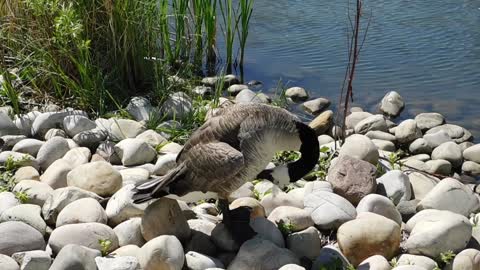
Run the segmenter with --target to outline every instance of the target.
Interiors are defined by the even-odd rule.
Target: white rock
[[[170,119],[181,119],[192,111],[193,107],[192,106],[192,101],[190,97],[186,93],[182,92],[177,92],[170,95],[169,96],[162,106],[162,110],[166,115]]]
[[[294,198],[290,196],[286,193],[281,191],[277,192],[275,191],[271,191],[273,192],[267,194],[268,195],[264,195],[260,202],[265,209],[266,216],[267,215],[268,215],[276,208],[280,206],[290,206],[299,208],[303,208],[303,202],[299,202]],[[259,193],[261,194],[265,194],[266,193]]]
[[[189,270],[202,270],[210,268],[224,268],[224,267],[223,263],[219,260],[215,258],[204,255],[193,251],[190,251],[185,254],[186,266],[187,266]]]
[[[25,192],[28,197],[28,203],[35,204],[42,207],[45,202],[51,194],[53,190],[49,185],[38,181],[32,180],[22,180],[14,187],[13,192]]]
[[[43,137],[44,140],[47,141],[55,137],[60,137],[65,138],[67,137],[66,133],[62,129],[52,128],[47,131]]]
[[[403,109],[405,105],[403,99],[400,95],[400,94],[395,91],[389,91],[384,97],[381,102],[380,106],[380,110],[385,114],[389,116],[396,117],[400,114]]]
[[[15,172],[14,177],[17,180],[15,181],[28,180],[40,180],[40,176],[38,171],[34,168],[30,166],[24,166],[26,167],[21,167]]]
[[[1,136],[0,138],[3,142],[3,144],[2,148],[5,149],[11,149],[15,146],[14,145],[23,140],[27,138],[25,135],[3,135],[5,136]]]
[[[306,229],[298,232],[295,232],[288,235],[286,240],[288,249],[289,249],[296,254],[298,258],[306,257],[313,260],[320,255],[321,244],[320,233],[315,227],[310,227]]]
[[[118,140],[122,140],[128,138],[134,138],[138,135],[145,131],[145,127],[143,125],[138,122],[132,120],[124,119],[112,119],[110,128],[113,139]]]
[[[132,198],[134,185],[126,185],[119,190],[112,196],[108,202],[106,207],[106,211],[109,222],[110,225],[115,226],[130,218],[137,217],[141,217],[149,203],[138,204],[134,204]]]
[[[148,170],[141,168],[128,168],[119,171],[122,177],[123,183],[124,186],[130,184],[138,184],[144,182],[149,178],[150,174]]]
[[[69,224],[86,223],[90,223],[92,222],[106,224],[107,222],[107,216],[104,210],[98,201],[92,198],[82,198],[71,203],[65,206],[59,214],[56,221],[56,228]]]
[[[20,141],[13,146],[12,151],[16,152],[29,154],[34,157],[38,155],[37,154],[39,150],[44,143],[45,142],[35,139],[29,139],[29,138]]]
[[[386,131],[388,130],[384,115],[372,115],[362,120],[355,125],[354,129],[356,134],[365,134],[370,131],[376,130],[381,131]]]
[[[244,89],[238,93],[235,98],[235,102],[239,104],[246,103],[267,103],[266,100],[262,99],[259,95],[260,94],[256,93],[249,89]]]
[[[13,221],[20,221],[25,223],[29,225],[37,230],[43,235],[45,235],[47,226],[45,222],[41,216],[41,210],[38,205],[28,204],[22,204],[10,208],[6,210],[1,214],[0,218],[0,222]]]
[[[32,250],[34,251],[19,252],[12,255],[12,258],[20,264],[20,269],[25,270],[49,270],[51,263],[51,259],[49,255],[46,251],[40,250]]]
[[[463,159],[463,157],[462,152],[460,148],[456,143],[452,142],[446,142],[435,148],[432,153],[432,158],[433,160],[440,159],[446,160],[450,162],[452,166],[456,168],[461,167]]]
[[[153,174],[158,175],[164,175],[168,173],[171,169],[175,168],[176,164],[176,162],[177,154],[171,153],[167,153],[169,154],[160,155],[157,159],[154,170]]]
[[[478,163],[480,163],[480,144],[477,144],[468,148],[463,151],[463,155],[466,160],[472,161]]]
[[[310,215],[310,211],[305,210],[303,209],[290,206],[280,206],[276,208],[269,214],[268,219],[278,225],[281,226],[280,224],[286,225],[290,225],[292,232],[300,231],[305,229],[314,225],[314,223]]]
[[[67,182],[68,186],[75,186],[95,193],[101,196],[109,196],[113,194],[122,187],[122,178],[120,173],[114,169],[109,163],[101,161],[90,163],[81,165],[72,170],[67,176]]]
[[[150,145],[150,146],[155,147],[168,141],[165,138],[154,130],[147,130],[137,136],[135,138],[143,141]]]
[[[355,126],[361,121],[371,116],[372,116],[372,114],[367,112],[352,112],[351,114],[346,117],[346,128],[349,129],[354,129]]]
[[[96,257],[95,260],[98,270],[141,270],[139,262],[137,258],[132,256],[122,256],[120,257],[109,258],[105,257]]]
[[[305,196],[304,206],[306,210],[311,212],[311,216],[316,226],[321,229],[336,229],[342,224],[350,220],[355,219],[356,215],[356,210],[350,202],[338,195],[333,193],[322,191],[319,191]]]
[[[396,208],[392,201],[391,201],[386,197],[376,194],[369,194],[361,200],[356,208],[357,214],[365,212],[371,212],[383,216],[392,220],[401,225],[402,221],[402,216]]]
[[[101,251],[74,244],[69,244],[64,246],[57,255],[50,269],[51,270],[83,269],[87,270],[88,269],[97,269],[95,258],[101,256]]]
[[[32,134],[32,125],[36,117],[41,114],[41,113],[37,111],[33,111],[26,114],[20,115],[15,115],[14,119],[14,123],[19,130],[21,130],[22,134],[26,135],[27,136],[31,136]]]
[[[138,246],[142,246],[146,242],[143,237],[141,233],[141,217],[136,217],[127,220],[121,223],[114,227],[114,231],[119,239],[119,246],[134,245]]]
[[[339,155],[348,155],[374,164],[378,163],[379,153],[377,148],[369,138],[363,135],[355,134],[348,137],[340,150]]]
[[[0,265],[1,269],[6,270],[20,270],[20,268],[16,261],[14,260],[10,257],[6,255],[0,254]]]
[[[288,88],[285,92],[285,96],[292,99],[293,101],[297,102],[304,101],[308,99],[308,94],[306,90],[304,88],[300,87],[290,87],[292,88]]]
[[[417,121],[417,126],[423,131],[430,129],[434,127],[442,125],[445,121],[445,119],[441,114],[437,113],[419,113],[415,118],[416,123]]]
[[[13,253],[32,250],[44,250],[46,246],[44,241],[43,236],[39,231],[30,226],[25,223],[17,221],[8,221],[0,223],[0,235],[3,235],[0,238],[0,254],[11,256]]]
[[[243,84],[233,84],[227,88],[227,91],[230,95],[235,96],[243,90],[246,89],[248,89],[248,86]]]
[[[54,189],[65,187],[67,186],[67,177],[68,173],[72,170],[71,164],[67,161],[63,159],[58,159],[50,165],[40,177],[40,181],[49,185]]]
[[[411,199],[412,193],[410,182],[408,176],[402,172],[398,170],[391,170],[384,174],[384,175],[377,179],[377,192],[388,197],[395,205],[402,201],[407,201]]]
[[[14,135],[21,134],[21,132],[13,122],[8,115],[2,112],[0,112],[0,137],[6,135]]]
[[[470,161],[465,161],[462,166],[462,172],[465,174],[473,176],[480,176],[480,164]]]
[[[435,174],[447,175],[451,175],[450,174],[452,170],[452,166],[451,163],[446,160],[440,159],[436,159],[438,160],[430,160],[425,163],[427,167],[427,172]]]
[[[422,199],[438,184],[439,180],[438,178],[432,176],[428,176],[424,174],[416,172],[412,172],[414,173],[409,174],[409,178],[412,188],[413,195],[415,199],[421,200]]]
[[[285,247],[285,243],[283,235],[277,227],[276,224],[269,220],[263,217],[258,217],[250,220],[250,225],[253,230],[258,234],[258,236],[270,241],[275,244],[279,247],[283,248]]]
[[[37,160],[40,166],[43,170],[47,169],[53,162],[61,158],[70,150],[67,142],[65,138],[58,137],[54,137],[42,145],[38,152],[37,156]]]
[[[328,99],[322,98],[318,98],[311,100],[307,101],[302,104],[302,108],[306,111],[314,115],[317,115],[325,110],[329,107],[331,103]]]
[[[368,258],[363,261],[358,265],[357,270],[390,270],[391,266],[389,262],[388,262],[386,258],[380,255],[375,255]]]
[[[432,148],[428,142],[424,139],[422,138],[418,138],[409,145],[409,149],[410,153],[415,154],[420,154],[424,153],[429,154],[432,152]]]
[[[139,261],[143,270],[148,270],[166,269],[173,270],[181,270],[184,264],[185,260],[183,248],[179,240],[174,236],[164,235],[153,239],[147,242],[141,249],[139,253]]]
[[[156,153],[155,149],[143,141],[138,139],[125,139],[120,142],[114,147],[115,151],[121,159],[123,165],[126,166],[140,165],[152,161],[156,157]]]
[[[14,196],[16,195],[10,192],[0,192],[0,215],[5,211],[13,207],[21,204],[19,200]]]
[[[381,131],[375,130],[373,130],[366,133],[365,136],[369,137],[371,139],[376,139],[388,141],[394,142],[396,141],[396,137],[393,135],[389,133]]]
[[[379,150],[383,150],[387,151],[394,152],[396,151],[396,147],[394,143],[390,141],[375,139],[371,139],[372,143],[374,143],[374,144]]]
[[[401,122],[398,126],[395,131],[395,136],[397,139],[399,143],[409,143],[421,137],[422,137],[422,133],[420,129],[417,125],[414,119],[409,119]]]
[[[96,128],[96,126],[95,122],[89,119],[89,118],[82,115],[68,115],[70,116],[66,116],[63,120],[63,126],[66,133],[71,137],[73,137],[79,133],[85,131],[90,130]]]
[[[63,157],[63,159],[69,163],[72,168],[74,168],[80,165],[88,163],[91,157],[91,153],[89,149],[85,147],[79,147],[69,150]]]
[[[46,112],[41,114],[36,117],[32,124],[32,135],[38,134],[41,136],[45,135],[46,132],[51,129],[62,125],[64,118],[70,115],[81,115],[87,117],[87,113],[83,111],[75,110],[69,110],[71,111],[53,112]]]
[[[402,254],[398,256],[397,260],[397,264],[398,266],[407,265],[414,265],[420,267],[422,267],[427,270],[434,270],[436,266],[437,267],[438,267],[437,263],[432,259],[428,257],[424,256],[408,254]]]

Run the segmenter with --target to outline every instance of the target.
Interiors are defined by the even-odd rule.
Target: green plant
[[[2,79],[4,80],[0,79],[1,84],[0,85],[0,97],[2,100],[4,96],[8,102],[12,105],[14,113],[19,114],[20,112],[20,108],[19,93],[17,92],[12,84],[12,75],[10,72],[4,71],[5,72],[0,72],[0,78],[4,78]]]
[[[17,191],[16,193],[15,191],[15,196],[22,204],[26,203],[30,200],[30,196],[24,191]]]
[[[284,84],[282,80],[280,79],[277,83],[277,85],[275,89],[274,97],[272,99],[272,105],[277,106],[275,107],[286,108],[288,105],[288,99],[286,96],[287,84]]]
[[[329,148],[325,146],[320,149],[320,151],[321,155],[319,159],[317,168],[306,176],[304,178],[308,179],[309,178],[326,179],[327,174],[331,164],[331,160],[333,159],[335,152],[333,151]]]
[[[295,228],[294,224],[291,223],[291,221],[286,222],[282,220],[279,220],[281,221],[277,223],[278,229],[283,233],[281,234],[287,235],[292,234],[290,233],[294,232]]]
[[[259,201],[261,201],[263,198],[264,197],[272,193],[272,189],[270,189],[262,193],[255,189],[253,191],[254,198],[258,200]]]
[[[240,16],[239,14],[241,28],[238,28],[238,34],[240,50],[240,67],[242,68],[244,64],[245,49],[249,32],[249,25],[250,21],[253,11],[254,0],[239,0],[240,10]]]
[[[226,49],[226,60],[227,72],[230,73],[232,68],[233,60],[233,48],[234,40],[238,22],[234,15],[233,4],[231,0],[218,0],[223,21],[223,25],[222,29],[224,33]]]
[[[448,251],[440,253],[440,261],[444,263],[446,265],[451,264],[456,255],[452,250],[448,250]]]
[[[104,256],[108,255],[112,245],[112,241],[108,239],[99,239],[98,241],[100,245],[101,249],[102,256]]]
[[[23,157],[17,160],[12,156],[7,157],[7,158],[4,164],[0,166],[0,192],[8,191],[12,191],[15,185],[16,185],[16,181],[14,177],[14,174],[16,170],[30,161],[30,158],[26,155],[23,156]]]
[[[298,160],[300,157],[300,153],[296,151],[280,151],[275,154],[272,161],[273,162],[277,164],[282,164]]]
[[[394,268],[398,266],[398,261],[396,257],[395,257],[391,259],[390,262],[389,261],[391,267]]]
[[[393,170],[397,169],[401,169],[403,165],[402,164],[401,160],[402,152],[398,151],[396,152],[394,152],[390,153],[389,158],[388,156],[388,161],[391,169]]]

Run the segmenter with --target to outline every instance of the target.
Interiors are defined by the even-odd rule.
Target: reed
[[[238,28],[238,35],[240,51],[240,68],[243,69],[244,64],[245,50],[247,42],[247,40],[249,32],[249,25],[251,17],[253,13],[253,10],[254,0],[239,0],[240,10],[240,26],[242,26]]]
[[[233,62],[233,48],[235,36],[235,31],[236,33],[238,23],[237,16],[234,15],[233,5],[232,0],[219,0],[219,4],[222,17],[223,25],[222,29],[224,34],[226,51],[226,69],[227,73],[231,73]]]

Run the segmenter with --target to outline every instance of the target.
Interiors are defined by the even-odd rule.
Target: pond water
[[[358,66],[354,83],[355,104],[372,112],[387,91],[396,89],[402,96],[407,104],[401,118],[411,117],[420,112],[434,111],[439,112],[446,116],[448,122],[460,124],[471,130],[478,140],[480,136],[480,0],[436,0],[372,1],[364,0],[364,15],[371,17],[370,25]],[[246,57],[245,80],[257,79],[263,82],[266,90],[275,86],[280,78],[290,86],[301,86],[307,89],[313,97],[327,97],[336,105],[344,75],[347,58],[347,0],[328,1],[316,0],[256,0],[252,19]]]

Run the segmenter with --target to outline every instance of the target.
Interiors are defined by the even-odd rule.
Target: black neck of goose
[[[320,155],[318,139],[314,130],[307,125],[297,121],[296,125],[299,136],[301,141],[301,145],[300,150],[301,155],[300,159],[287,165],[290,179],[291,182],[297,181],[307,174],[315,167],[318,162],[319,156]]]

